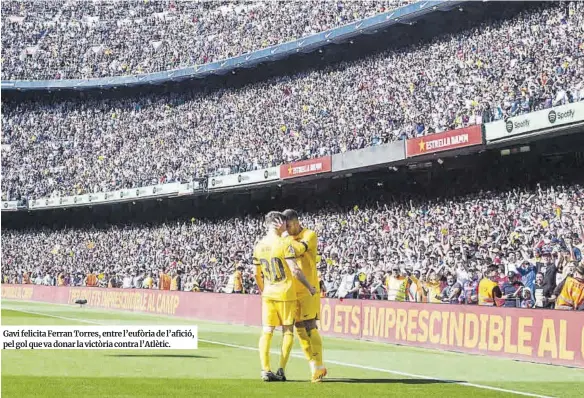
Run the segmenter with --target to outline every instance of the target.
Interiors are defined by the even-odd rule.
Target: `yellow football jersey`
[[[304,274],[308,282],[315,288],[317,293],[320,292],[319,280],[318,276],[316,259],[317,257],[317,248],[318,240],[316,232],[305,227],[300,233],[295,236],[290,237],[296,256],[300,256],[297,259],[297,263]],[[295,278],[296,291],[299,298],[308,296],[311,294],[306,287],[299,281]]]
[[[256,275],[263,277],[263,285],[262,297],[278,301],[294,301],[297,299],[294,278],[286,261],[297,256],[288,239],[283,238],[274,234],[270,234],[261,239],[256,246],[253,253],[253,261],[256,266]]]

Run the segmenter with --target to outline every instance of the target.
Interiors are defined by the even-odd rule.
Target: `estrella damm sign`
[[[483,143],[481,125],[477,125],[449,131],[406,140],[406,156],[409,157],[417,156],[477,145]]]
[[[332,157],[330,156],[313,159],[286,164],[280,166],[280,178],[285,179],[319,174],[332,171]]]

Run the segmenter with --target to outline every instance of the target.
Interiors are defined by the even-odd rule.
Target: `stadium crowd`
[[[295,1],[176,1],[172,0],[71,2],[64,1],[39,2],[2,1],[2,14],[7,17],[2,27],[2,42],[5,52],[1,79],[12,80],[79,79],[150,73],[203,64],[231,57],[314,34],[408,4],[408,0],[326,1],[299,2]]]
[[[257,169],[297,160],[331,154],[490,121],[570,102],[584,100],[584,2],[546,3],[535,9],[528,9],[510,19],[484,23],[462,33],[443,35],[432,40],[397,50],[391,50],[359,60],[248,85],[241,88],[164,95],[155,94],[114,99],[13,103],[2,104],[2,198],[12,200],[100,192]],[[50,33],[43,37],[66,51],[79,41],[74,36],[65,44]],[[352,9],[361,2],[346,2],[347,18],[354,14],[367,15],[369,11]],[[74,11],[78,3],[71,3],[63,9],[63,14],[82,18],[83,12]],[[18,68],[10,66],[14,56],[6,54],[2,68],[12,74]],[[316,20],[304,33],[330,25],[334,22]],[[285,37],[294,24],[277,24]],[[106,34],[111,37],[125,37],[114,31]],[[27,35],[35,34],[36,29],[24,29]]]
[[[584,186],[569,184],[497,192],[487,191],[454,198],[429,200],[418,198],[395,201],[379,201],[373,196],[362,198],[352,206],[331,205],[301,213],[301,223],[319,233],[319,270],[323,296],[333,297],[445,303],[477,304],[478,283],[494,264],[498,270],[494,278],[507,298],[502,305],[522,307],[550,307],[567,277],[583,269]],[[257,293],[250,256],[256,241],[264,232],[261,217],[247,217],[221,220],[194,219],[151,225],[141,224],[100,228],[65,229],[4,230],[2,234],[2,273],[4,283],[22,283],[81,286],[89,284],[105,287],[168,289],[172,290]],[[92,283],[85,277],[92,273]]]

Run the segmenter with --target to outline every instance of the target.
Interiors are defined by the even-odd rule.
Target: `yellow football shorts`
[[[305,296],[298,299],[297,312],[297,321],[302,321],[315,319],[319,320],[320,310],[320,294],[316,294],[313,296]]]
[[[262,299],[262,318],[263,326],[270,326],[274,327],[281,326],[289,326],[295,324],[295,317],[297,309],[297,301],[279,301],[263,298]]]

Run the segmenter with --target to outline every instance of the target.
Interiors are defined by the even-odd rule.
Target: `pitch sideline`
[[[327,359],[327,363],[366,370],[374,371],[407,377],[417,379],[432,380],[464,386],[524,396],[539,398],[551,398],[553,397],[520,391],[501,388],[486,385],[464,382],[455,381],[404,372],[393,370],[349,363]],[[108,325],[110,324],[86,319],[67,317],[39,312],[6,308],[13,311],[35,315],[37,315],[72,321],[100,325]],[[259,351],[259,349],[254,347],[244,346],[214,341],[203,339],[199,339],[199,341],[211,344],[253,351]],[[304,355],[292,352],[291,356],[298,358],[304,358]],[[272,350],[272,353],[279,354],[278,350]]]

